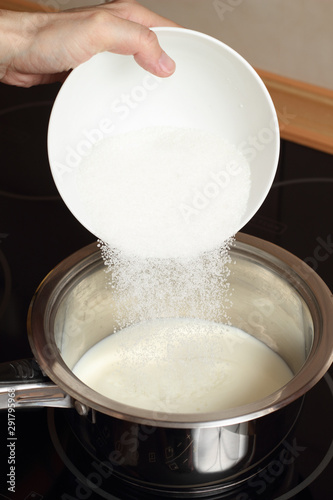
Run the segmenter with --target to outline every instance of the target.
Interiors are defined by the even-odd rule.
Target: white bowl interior
[[[75,170],[84,156],[88,155],[96,143],[104,137],[152,126],[191,127],[220,134],[222,138],[238,147],[251,164],[251,190],[247,210],[239,229],[245,225],[256,212],[264,200],[272,184],[277,167],[279,151],[279,135],[276,111],[266,88],[254,69],[236,52],[221,42],[204,34],[180,28],[155,28],[162,48],[176,61],[176,72],[169,78],[156,78],[144,70],[131,57],[104,52],[97,55],[73,70],[63,85],[55,101],[49,124],[48,141],[49,160],[54,180],[63,199],[75,217],[90,231],[98,237],[93,227],[88,227],[86,209],[77,191]]]

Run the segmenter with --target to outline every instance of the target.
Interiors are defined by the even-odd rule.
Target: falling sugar
[[[108,275],[109,286],[113,289],[116,330],[138,322],[161,317],[182,317],[201,318],[228,323],[228,310],[231,305],[231,292],[228,280],[230,272],[228,266],[231,260],[229,253],[230,246],[234,243],[231,237],[220,248],[191,259],[165,259],[129,257],[101,242],[99,244]]]

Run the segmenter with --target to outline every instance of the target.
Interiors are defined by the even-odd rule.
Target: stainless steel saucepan
[[[3,364],[0,369],[0,408],[7,408],[8,389],[15,390],[16,408],[50,406],[67,408],[70,423],[88,451],[119,477],[145,488],[163,491],[184,491],[196,489],[200,491],[218,486],[223,488],[241,481],[255,473],[286,439],[296,420],[302,401],[302,397],[325,374],[333,360],[333,305],[332,294],[318,275],[302,261],[283,249],[265,241],[239,233],[231,250],[230,281],[233,305],[228,312],[232,324],[259,339],[280,355],[294,373],[293,378],[281,389],[259,401],[239,407],[218,412],[194,414],[169,413],[139,409],[109,399],[89,388],[72,374],[72,368],[88,349],[113,331],[115,325],[114,308],[116,298],[111,287],[106,287],[105,267],[99,250],[95,244],[83,248],[60,263],[42,282],[32,300],[28,315],[28,333],[34,360],[22,360]]]

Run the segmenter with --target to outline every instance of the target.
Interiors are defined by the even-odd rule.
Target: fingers
[[[160,47],[156,34],[147,28],[147,30],[144,36],[139,36],[138,43],[134,45],[135,51],[133,55],[136,62],[146,70],[159,77],[169,77],[175,70],[175,63],[165,51]]]
[[[160,56],[156,62],[150,57],[145,54],[140,53],[134,56],[137,63],[143,68],[155,75],[161,77],[167,77],[173,74],[175,70],[175,63],[162,49]]]
[[[149,41],[148,46],[145,42],[139,45],[139,50],[134,55],[136,62],[145,69],[156,75],[161,77],[170,76],[175,70],[175,62],[160,48],[156,35],[150,33],[150,35],[146,33],[145,35]],[[139,4],[134,0],[116,0],[111,3],[104,6],[109,7],[114,15],[142,26],[149,27],[167,26],[174,27],[180,27],[178,24],[151,11],[147,8]]]
[[[20,18],[7,16],[4,26],[4,38],[5,43],[4,53],[8,55],[8,44],[14,43],[16,49],[10,51],[10,57],[6,56],[3,64],[0,68],[0,80],[4,82],[25,87],[57,80],[63,80],[65,74],[97,53],[104,51],[108,51],[120,54],[132,55],[137,63],[146,70],[159,77],[168,77],[175,71],[175,62],[167,55],[159,44],[157,36],[148,26],[162,23],[161,18],[133,2],[126,0],[105,6],[54,13],[23,13]],[[18,43],[13,35],[13,26],[15,27],[14,35],[19,32]],[[130,16],[142,22],[129,20]]]
[[[98,31],[97,26],[91,28],[91,33],[99,33],[97,45],[99,51],[108,51],[119,54],[133,55],[135,60],[141,67],[159,77],[166,77],[171,75],[175,70],[175,62],[164,52],[159,43],[156,34],[148,28],[142,25],[113,15],[113,22],[104,24],[104,28],[102,31],[100,25]]]
[[[173,22],[159,16],[133,1],[116,1],[93,8],[74,9],[65,12],[74,22],[80,20],[82,39],[70,46],[80,48],[80,55],[76,55],[78,51],[71,48],[71,52],[78,64],[96,53],[103,51],[108,51],[119,54],[133,55],[137,63],[146,70],[160,77],[170,76],[175,70],[175,63],[162,49],[155,34],[148,27],[165,25],[176,26]],[[72,38],[76,32],[74,24],[70,31]]]

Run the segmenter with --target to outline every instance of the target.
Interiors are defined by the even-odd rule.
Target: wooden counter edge
[[[331,154],[333,154],[333,91],[328,89],[285,77],[259,69],[255,69],[265,84],[273,100],[279,119],[281,138]]]

